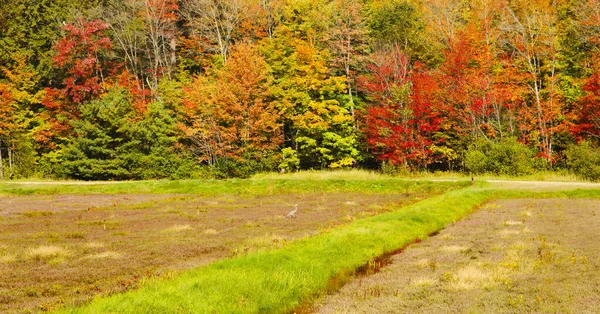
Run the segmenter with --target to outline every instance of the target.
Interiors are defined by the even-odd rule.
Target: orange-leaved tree
[[[193,145],[192,149],[200,159],[214,165],[228,158],[239,160],[250,159],[257,159],[278,149],[283,140],[279,109],[271,96],[271,89],[272,78],[267,65],[262,56],[257,53],[256,47],[250,44],[239,44],[234,46],[227,63],[221,68],[211,68],[207,76],[199,75],[184,91],[183,122],[181,126]]]

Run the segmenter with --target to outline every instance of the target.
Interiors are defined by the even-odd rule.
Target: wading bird
[[[296,215],[295,215],[298,209],[298,205],[296,204],[294,205],[295,209],[288,213],[287,217],[294,218],[296,218]]]

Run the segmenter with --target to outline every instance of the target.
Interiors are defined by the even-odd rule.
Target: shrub
[[[500,142],[496,143],[488,141],[477,143],[475,148],[468,151],[464,160],[466,170],[478,174],[486,172],[501,175],[507,175],[518,176],[532,173],[533,169],[533,151],[523,144],[518,142],[515,138],[508,138]]]
[[[380,171],[381,173],[386,175],[395,176],[405,176],[409,174],[410,172],[410,168],[406,165],[402,164],[398,164],[398,165],[388,162],[384,162],[381,164]]]
[[[297,151],[293,149],[288,147],[289,148],[283,148],[281,152],[282,156],[282,161],[279,165],[279,169],[282,171],[287,172],[291,172],[296,171],[299,169],[300,165],[300,159],[299,159]]]
[[[480,174],[486,172],[488,168],[488,162],[487,157],[482,151],[478,150],[471,150],[466,153],[465,159],[465,167],[469,173]]]
[[[272,152],[263,152],[260,156],[256,154],[249,154],[241,158],[224,157],[219,159],[217,163],[208,167],[208,171],[207,176],[215,179],[236,178],[248,178],[257,173],[264,172],[271,172],[276,170],[279,162],[278,160],[278,156]]]
[[[565,154],[567,161],[567,166],[572,173],[583,179],[594,181],[600,181],[600,149],[596,147],[593,147],[591,143],[587,141],[583,141],[578,144],[570,145],[565,152]]]
[[[11,146],[12,160],[12,168],[10,168],[9,157],[5,148],[2,152],[3,156],[4,178],[26,178],[32,176],[36,165],[35,154],[31,141],[21,134],[17,134],[8,140],[0,138],[0,147]]]

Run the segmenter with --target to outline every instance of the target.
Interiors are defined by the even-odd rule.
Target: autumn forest
[[[367,168],[392,173],[400,171],[459,171],[517,176],[542,171],[570,171],[586,179],[600,180],[600,0],[124,0],[2,0],[0,10],[0,178],[44,177],[89,180],[108,180],[248,177],[256,172],[273,171],[289,172],[306,169]]]

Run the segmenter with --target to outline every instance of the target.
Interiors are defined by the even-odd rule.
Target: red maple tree
[[[370,149],[378,160],[387,161],[395,165],[403,164],[415,169],[422,168],[434,161],[434,155],[430,146],[435,143],[434,135],[440,127],[441,119],[438,103],[435,98],[438,89],[438,85],[434,78],[425,71],[421,71],[419,66],[411,70],[408,56],[399,50],[395,49],[376,54],[373,62],[367,67],[369,74],[360,78],[359,82],[362,90],[369,98],[369,104],[364,114],[365,126],[364,132]]]

